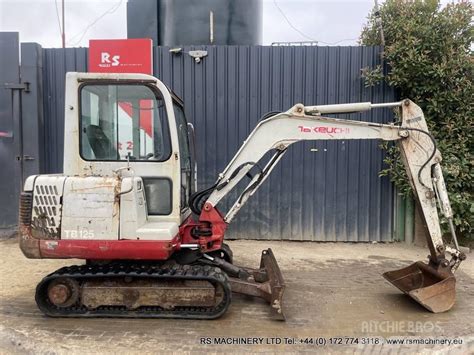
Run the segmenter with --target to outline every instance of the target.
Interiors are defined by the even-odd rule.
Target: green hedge
[[[435,137],[443,157],[442,166],[455,216],[454,220],[457,231],[463,238],[472,238],[474,203],[473,193],[474,163],[473,81],[474,63],[472,52],[473,28],[471,21],[473,13],[472,3],[466,2],[453,3],[441,8],[438,1],[413,1],[387,0],[380,8],[378,13],[372,11],[360,37],[361,45],[381,45],[380,25],[382,25],[385,42],[383,58],[388,67],[388,73],[384,76],[380,67],[363,69],[366,85],[377,85],[381,80],[385,80],[398,91],[400,98],[410,98],[423,109],[431,132]],[[404,171],[401,167],[397,149],[388,148],[389,153],[386,160],[388,168],[381,173],[389,176],[402,191],[408,194],[409,188]]]

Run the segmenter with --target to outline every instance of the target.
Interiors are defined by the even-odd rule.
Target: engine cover
[[[119,232],[119,200],[118,195],[120,191],[120,182],[117,178],[109,177],[98,177],[89,176],[85,177],[67,177],[64,184],[62,203],[62,208],[61,239],[66,240],[71,239],[75,240],[79,239],[86,240],[118,240]]]

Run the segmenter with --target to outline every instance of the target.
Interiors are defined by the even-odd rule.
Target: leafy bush
[[[473,84],[474,62],[471,49],[474,30],[471,21],[474,9],[469,1],[449,4],[441,9],[439,1],[403,0],[388,0],[381,6],[378,14],[373,10],[368,17],[368,22],[362,31],[359,42],[364,45],[381,45],[380,24],[381,19],[385,43],[382,57],[388,67],[388,73],[383,75],[381,67],[363,69],[366,85],[375,85],[382,80],[386,80],[389,84],[397,89],[400,98],[410,98],[423,109],[430,131],[435,137],[443,157],[443,170],[455,216],[454,220],[458,233],[465,237],[471,237],[474,227],[474,199],[473,195],[474,161],[474,139]],[[389,147],[386,162],[389,168],[381,172],[389,175],[402,192],[408,193],[409,189],[404,169],[400,169],[400,162],[397,150]]]

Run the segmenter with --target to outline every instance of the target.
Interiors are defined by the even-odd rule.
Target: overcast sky
[[[321,1],[317,0],[263,0],[263,43],[317,40],[321,44],[354,45],[370,10],[373,6],[374,0]],[[66,42],[68,47],[88,46],[89,39],[118,38],[126,38],[126,0],[66,0]],[[59,20],[61,0],[57,0],[57,13],[55,0],[0,0],[0,31],[15,31],[20,32],[20,42],[38,42],[44,47],[61,47]]]

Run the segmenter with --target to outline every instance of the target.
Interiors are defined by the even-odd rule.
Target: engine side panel
[[[61,232],[61,240],[118,240],[119,236],[119,212],[120,208],[118,194],[120,191],[120,182],[117,178],[107,177],[97,177],[90,176],[86,177],[68,177],[65,182],[63,194],[63,202]]]

